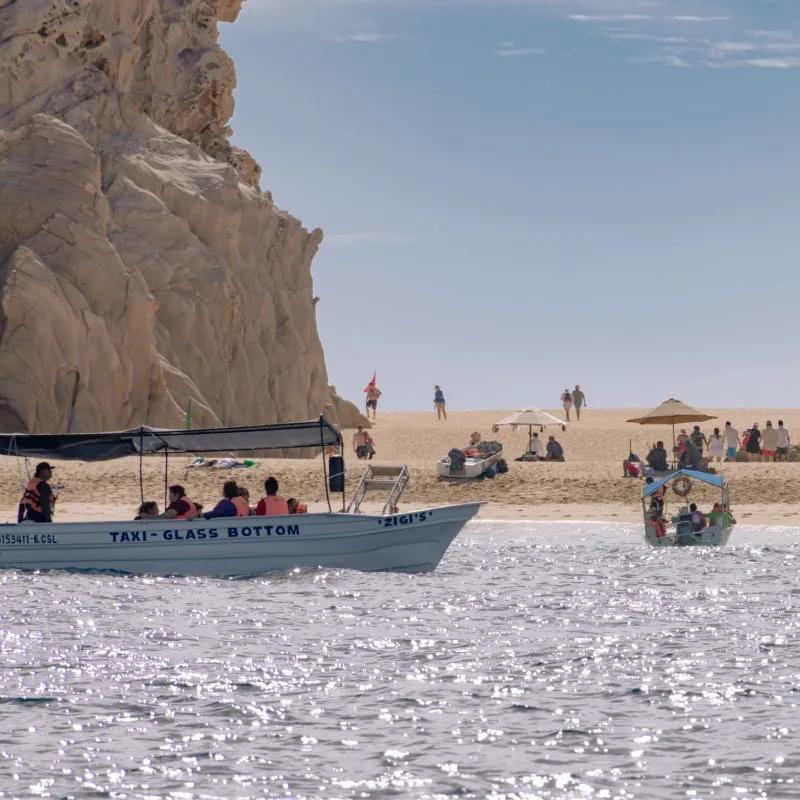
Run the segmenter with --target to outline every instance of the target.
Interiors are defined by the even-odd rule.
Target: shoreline
[[[481,508],[475,519],[480,521],[513,522],[578,522],[642,524],[642,514],[636,510],[620,504],[572,504],[512,505],[491,502]],[[759,525],[779,525],[800,528],[800,506],[787,504],[739,505],[734,512],[738,524]],[[108,504],[65,502],[58,507],[56,522],[69,522],[128,521],[133,516],[127,506]],[[0,523],[16,523],[16,511],[5,506],[0,509]],[[426,509],[431,505],[416,503],[412,504],[401,504],[399,514]],[[381,514],[382,507],[380,503],[365,503],[361,506],[366,513]],[[327,513],[327,504],[320,502],[308,503],[310,513]],[[342,510],[333,504],[334,512]]]

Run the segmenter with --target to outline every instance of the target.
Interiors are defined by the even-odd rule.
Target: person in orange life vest
[[[54,507],[57,497],[53,492],[48,482],[52,477],[53,466],[46,462],[40,462],[37,466],[33,477],[29,480],[19,505],[18,522],[22,522],[24,519],[31,522],[44,523],[52,522]]]
[[[256,516],[289,515],[288,503],[286,499],[278,495],[279,483],[272,475],[265,480],[265,488],[266,496],[260,500],[256,508]]]
[[[223,486],[223,497],[212,510],[202,515],[206,519],[247,516],[249,511],[248,507],[244,500],[239,495],[239,488],[235,481],[226,481]]]
[[[244,502],[247,508],[247,514],[242,514],[242,516],[250,516],[255,515],[255,510],[250,504],[250,497],[249,490],[245,487],[239,487],[239,496]],[[238,504],[236,508],[239,508]]]
[[[651,505],[651,511],[649,519],[649,523],[655,530],[657,538],[663,538],[666,534],[666,521],[657,509],[654,509]]]
[[[195,505],[187,496],[184,487],[180,485],[174,485],[169,487],[169,504],[165,511],[161,514],[155,514],[141,513],[141,519],[191,519],[197,516],[198,513]]]
[[[307,504],[301,503],[295,498],[289,498],[287,502],[289,514],[300,514],[307,513]]]

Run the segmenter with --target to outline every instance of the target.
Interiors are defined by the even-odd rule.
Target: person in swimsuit
[[[573,407],[573,397],[571,392],[567,389],[565,389],[561,396],[561,400],[563,407],[565,411],[566,421],[569,422],[570,420],[570,412]]]

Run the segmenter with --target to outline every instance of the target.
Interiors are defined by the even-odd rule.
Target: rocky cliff
[[[243,0],[0,0],[0,429],[38,432],[107,430],[137,425],[180,426],[190,397],[195,425],[238,424],[310,418],[340,408],[356,422],[357,410],[332,397],[317,329],[310,266],[322,238],[321,230],[309,232],[259,188],[260,168],[247,153],[229,144],[235,74],[230,58],[219,48],[217,22],[234,22]]]

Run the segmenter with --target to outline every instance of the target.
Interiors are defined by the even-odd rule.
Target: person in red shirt
[[[279,483],[272,475],[265,480],[265,490],[266,496],[260,499],[256,509],[256,516],[289,515],[288,501],[283,497],[278,495]]]

